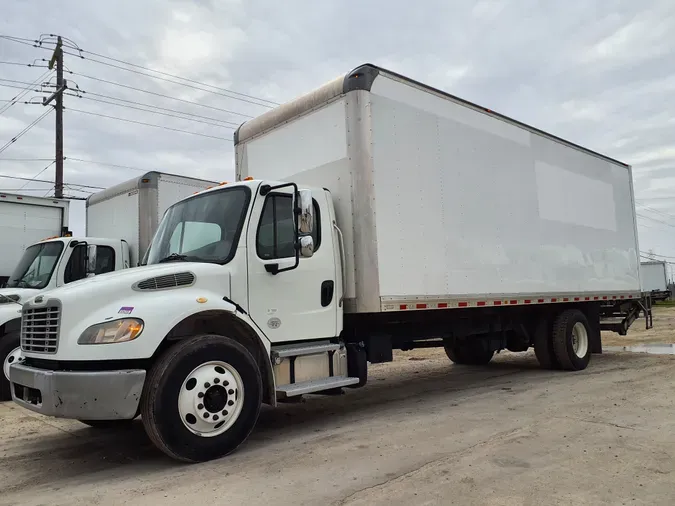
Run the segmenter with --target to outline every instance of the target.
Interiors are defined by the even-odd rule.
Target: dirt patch
[[[603,332],[603,344],[609,346],[629,346],[639,344],[662,343],[675,343],[675,306],[655,306],[653,309],[653,329],[645,330],[645,319],[639,319],[633,323],[626,336],[621,336],[616,333],[610,332]]]

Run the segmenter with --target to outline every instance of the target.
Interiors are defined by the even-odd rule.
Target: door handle
[[[334,280],[327,280],[322,282],[321,287],[321,304],[323,308],[329,306],[332,301],[334,292]]]

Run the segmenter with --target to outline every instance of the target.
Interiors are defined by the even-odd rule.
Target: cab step
[[[273,359],[280,358],[296,357],[303,356],[320,354],[330,352],[339,351],[342,345],[338,343],[332,343],[329,341],[321,341],[321,342],[309,344],[294,344],[278,346],[272,348],[271,353]]]
[[[335,376],[330,377],[278,386],[276,390],[277,396],[286,397],[290,397],[336,389],[352,385],[359,383],[359,378],[348,377],[344,376]]]

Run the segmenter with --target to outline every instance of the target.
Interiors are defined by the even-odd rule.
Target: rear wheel
[[[250,434],[257,420],[262,400],[262,379],[257,363],[248,350],[236,341],[222,336],[210,335],[201,335],[185,339],[166,351],[153,366],[146,380],[141,405],[141,417],[147,433],[155,445],[172,458],[188,462],[200,462],[225,456],[236,449]]]
[[[0,401],[11,400],[11,391],[9,377],[9,369],[11,364],[23,362],[24,358],[21,352],[19,332],[12,332],[5,335],[0,338],[0,361],[3,365],[2,374],[0,374]]]
[[[533,339],[534,343],[534,348],[535,354],[540,365],[543,369],[556,370],[561,369],[560,364],[553,350],[552,337],[552,327],[548,319],[541,319],[538,324],[535,330]]]
[[[554,354],[562,369],[578,371],[586,368],[590,360],[591,355],[590,340],[591,330],[588,320],[582,311],[574,309],[563,311],[554,321],[552,335],[552,346]]]
[[[459,365],[484,365],[488,364],[494,355],[494,351],[488,349],[485,342],[479,339],[473,339],[469,339],[460,344],[446,345],[444,347],[446,354],[451,361]]]

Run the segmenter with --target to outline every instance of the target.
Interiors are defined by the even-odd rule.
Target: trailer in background
[[[141,261],[149,245],[163,215],[170,206],[180,200],[217,183],[212,181],[152,171],[92,195],[86,201],[86,234],[89,236],[102,234],[106,237],[123,237],[129,244],[131,266],[137,266]]]
[[[5,193],[0,193],[0,242],[2,249],[0,256],[0,286],[4,286],[18,263],[27,247],[47,237],[65,235],[68,231],[69,201],[64,199],[37,197]]]
[[[671,294],[669,287],[667,269],[667,264],[665,261],[653,260],[651,261],[643,261],[640,265],[641,286],[643,292],[651,294],[651,298],[656,301],[662,301],[668,299]]]

